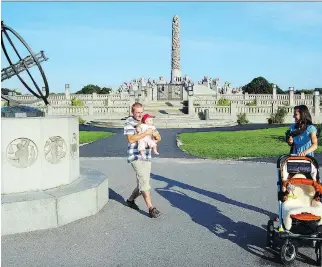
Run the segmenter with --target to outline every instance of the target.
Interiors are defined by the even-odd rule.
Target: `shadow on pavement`
[[[109,188],[109,198],[110,200],[114,200],[127,207],[126,202],[126,200],[119,194],[113,190],[114,189]],[[144,211],[140,209],[140,210],[136,211],[138,212],[142,214],[142,215],[149,216],[148,212]]]
[[[236,222],[224,215],[217,207],[191,197],[182,192],[172,189],[173,186],[199,193],[214,199],[220,201],[243,208],[258,212],[271,216],[273,215],[273,213],[257,207],[239,202],[235,200],[227,198],[223,195],[198,188],[157,175],[153,174],[150,176],[156,180],[168,183],[167,187],[155,189],[160,195],[169,201],[172,206],[183,211],[191,217],[192,221],[206,228],[218,237],[229,241],[237,245],[246,251],[258,257],[261,265],[266,265],[268,260],[276,266],[281,266],[281,263],[279,251],[266,248],[266,229],[251,224],[251,217],[248,223],[240,221]],[[315,264],[315,261],[308,257],[300,253],[299,253],[297,261],[305,263]]]
[[[250,210],[266,215],[270,218],[274,218],[278,215],[274,213],[258,207],[240,202],[236,200],[228,198],[225,196],[221,194],[202,189],[198,188],[194,186],[190,185],[177,181],[158,175],[151,173],[151,177],[152,179],[160,181],[165,182],[169,185],[162,189],[167,190],[168,190],[175,186],[183,189],[192,191],[203,195],[221,202],[232,205],[242,208]]]

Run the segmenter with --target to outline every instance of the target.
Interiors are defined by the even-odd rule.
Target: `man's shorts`
[[[151,189],[150,184],[151,163],[150,161],[136,160],[137,161],[133,161],[131,164],[136,173],[137,182],[137,186],[138,186],[140,192],[145,192],[150,190]]]

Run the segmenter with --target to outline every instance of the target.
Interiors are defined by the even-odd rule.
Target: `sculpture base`
[[[98,213],[105,205],[108,201],[109,197],[108,186],[108,178],[103,174],[94,170],[88,169],[81,169],[81,175],[79,179],[68,185],[52,189],[41,191],[26,192],[22,193],[2,195],[1,214],[1,235],[5,235],[46,229],[58,227],[69,223]]]
[[[45,112],[44,112],[37,108],[29,106],[9,106],[5,107],[2,107],[1,110],[1,117],[9,118],[13,118],[32,117],[45,117]]]
[[[20,193],[32,191],[44,190],[60,186],[69,184],[79,178],[79,125],[77,117],[50,116],[46,117],[16,118],[2,118],[1,122],[2,126],[1,150],[2,154],[1,169],[1,194],[7,194]]]

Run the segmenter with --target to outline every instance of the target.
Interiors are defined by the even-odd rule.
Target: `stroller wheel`
[[[317,266],[322,266],[322,243],[318,241],[317,243],[316,241],[315,253],[316,251],[316,256]]]
[[[286,240],[282,246],[281,249],[281,262],[282,260],[283,264],[288,265],[292,264],[295,260],[297,255],[297,247],[295,244],[288,240]]]
[[[269,220],[267,226],[267,244],[266,242],[267,247],[273,247],[274,245],[275,237],[274,224],[273,220]]]

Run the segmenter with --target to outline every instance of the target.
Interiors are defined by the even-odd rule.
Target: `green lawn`
[[[181,149],[190,154],[206,158],[217,159],[230,158],[253,157],[273,157],[289,153],[289,146],[284,142],[285,131],[289,128],[285,127],[280,127],[280,128],[257,130],[252,130],[233,132],[213,132],[191,133],[184,133],[179,135],[179,138],[182,143]],[[322,148],[320,145],[316,152],[322,152]]]
[[[80,138],[79,139],[79,143],[81,144],[85,143],[89,143],[102,139],[106,138],[110,136],[114,135],[114,133],[108,132],[104,132],[86,131],[80,131],[79,134]]]

